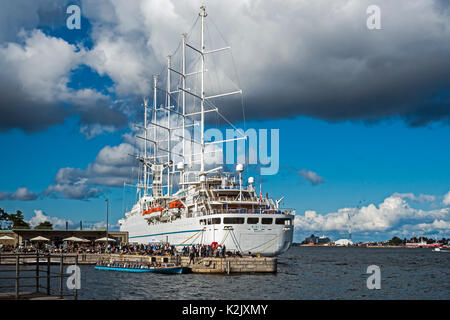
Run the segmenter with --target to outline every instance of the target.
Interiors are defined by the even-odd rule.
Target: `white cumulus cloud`
[[[450,208],[444,208],[429,210],[418,209],[411,207],[404,197],[397,194],[393,194],[377,205],[373,204],[359,208],[343,208],[331,213],[320,214],[312,210],[306,211],[304,215],[297,215],[295,218],[295,227],[297,230],[328,231],[348,231],[350,224],[353,232],[383,232],[393,230],[402,230],[404,226],[410,231],[414,225],[414,229],[428,231],[432,228],[443,230],[450,232]]]
[[[445,194],[443,199],[442,203],[447,206],[450,206],[450,190],[449,192]]]
[[[34,212],[35,216],[33,217],[28,221],[31,226],[31,227],[35,227],[41,223],[46,221],[51,223],[52,224],[54,229],[56,228],[60,228],[65,227],[67,221],[70,225],[74,223],[70,220],[67,220],[56,217],[52,217],[47,215],[42,211],[44,210],[34,210]]]

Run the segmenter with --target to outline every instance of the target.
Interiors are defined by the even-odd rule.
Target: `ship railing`
[[[65,278],[69,278],[72,274],[64,272],[63,266],[68,264],[73,265],[78,269],[78,255],[68,254],[61,254],[41,253],[38,251],[35,253],[0,253],[0,264],[2,267],[0,270],[0,290],[6,299],[20,299],[24,297],[36,297],[55,296],[63,299],[66,297],[73,297],[76,301],[78,297],[78,290],[75,285],[71,292],[67,292],[63,286]],[[8,284],[8,280],[13,283],[12,285]],[[55,287],[59,284],[59,289]]]
[[[207,215],[224,214],[291,214],[293,210],[281,209],[224,209],[222,210],[218,209],[214,209]]]

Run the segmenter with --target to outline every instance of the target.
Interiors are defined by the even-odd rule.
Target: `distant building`
[[[314,236],[313,234],[309,237],[305,238],[305,241],[303,241],[309,244],[320,245],[322,245],[328,244],[332,241],[329,238],[324,236],[324,235],[320,237]]]
[[[338,246],[346,246],[353,245],[353,244],[352,240],[346,239],[340,239],[336,241],[335,240],[335,245]]]

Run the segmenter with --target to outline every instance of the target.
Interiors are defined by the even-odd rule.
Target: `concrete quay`
[[[144,263],[174,263],[190,269],[192,273],[203,273],[207,274],[212,273],[220,274],[243,273],[277,273],[277,259],[272,257],[227,257],[223,258],[209,257],[195,257],[194,263],[189,264],[189,256],[173,256],[163,255],[159,256],[135,255],[105,254],[88,253],[86,254],[71,254],[64,254],[63,263],[65,265],[75,264],[76,258],[78,258],[77,264],[82,265],[94,265],[100,261],[128,261]],[[10,256],[0,258],[0,265],[15,265],[15,259]],[[35,257],[28,259],[26,257],[21,260],[20,264],[29,263],[36,261]],[[61,260],[58,255],[52,255],[51,260],[52,264],[59,263]],[[40,262],[44,259],[46,255],[42,255]]]
[[[189,264],[189,257],[185,256],[152,256],[130,255],[106,254],[89,254],[84,257],[80,254],[78,260],[81,265],[84,261],[94,263],[101,260],[106,261],[133,261],[137,262],[150,263],[154,262],[159,263],[175,263],[190,269],[192,273],[214,273],[218,274],[243,273],[277,273],[277,259],[272,257],[227,257],[223,258],[209,257],[195,257],[194,263]]]

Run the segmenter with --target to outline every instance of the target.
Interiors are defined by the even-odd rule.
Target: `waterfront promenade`
[[[63,253],[59,254],[51,255],[50,262],[52,264],[59,263],[62,259],[64,265],[70,265],[74,264],[83,265],[94,265],[100,261],[105,261],[109,262],[118,261],[126,261],[144,263],[174,263],[189,268],[192,273],[220,273],[224,274],[237,273],[277,273],[277,259],[272,257],[244,256],[211,257],[207,256],[201,257],[195,256],[192,261],[189,256],[184,256],[176,254],[151,255],[133,254],[90,253]],[[0,253],[0,265],[15,265],[17,262],[13,254],[6,255]],[[28,259],[26,254],[22,255],[21,264],[29,264],[35,261],[35,254],[30,254]],[[47,257],[43,253],[42,258]]]

